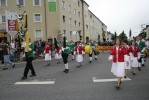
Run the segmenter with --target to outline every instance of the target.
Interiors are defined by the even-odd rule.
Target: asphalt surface
[[[93,82],[93,77],[96,77],[98,79],[112,79],[116,77],[112,75],[111,70],[111,62],[108,61],[108,57],[109,53],[105,52],[100,54],[97,61],[93,60],[94,61],[90,64],[88,61],[88,56],[86,55],[82,64],[83,66],[80,68],[76,68],[77,63],[69,58],[69,66],[70,70],[68,74],[63,73],[64,67],[64,65],[61,59],[61,64],[56,64],[56,60],[53,59],[51,62],[51,66],[46,66],[46,62],[42,60],[38,61],[36,61],[33,63],[37,76],[35,77],[28,77],[28,79],[23,81],[24,82],[37,81],[47,81],[45,80],[55,81],[55,84],[49,84],[39,85],[32,84],[34,85],[15,85],[16,82],[22,82],[21,78],[25,67],[25,63],[21,63],[16,65],[15,69],[10,68],[10,69],[4,71],[0,69],[0,100],[149,100],[149,60],[148,58],[145,64],[146,66],[141,69],[143,70],[139,72],[134,76],[132,75],[130,69],[128,76],[131,80],[129,81],[123,81],[120,90],[116,90],[115,86],[117,82],[96,82],[98,83]],[[30,71],[29,74],[27,75],[30,75]]]

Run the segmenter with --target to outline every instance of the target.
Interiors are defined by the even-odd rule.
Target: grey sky
[[[90,5],[89,9],[100,19],[108,26],[108,31],[115,32],[115,30],[118,34],[120,33],[124,30],[127,35],[129,34],[130,27],[132,30],[132,34],[135,36],[139,33],[141,29],[141,25],[144,24],[149,24],[149,0],[84,0]]]

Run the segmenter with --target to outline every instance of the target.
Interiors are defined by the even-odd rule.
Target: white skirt
[[[138,67],[139,63],[138,64],[138,59],[139,58],[135,57],[132,59],[132,63],[131,61],[132,65],[130,66],[134,67]]]
[[[83,60],[83,55],[76,55],[76,61],[78,62],[82,62]]]
[[[112,62],[112,66],[111,71],[115,76],[120,77],[124,77],[125,73],[125,67],[123,66],[125,66],[124,62],[116,62],[118,63]]]
[[[56,53],[55,55],[55,59],[61,59],[62,58],[61,54]]]
[[[51,56],[48,52],[48,55],[46,52],[45,57],[45,61],[47,61],[51,60]]]
[[[126,60],[125,62],[125,69],[131,69],[131,63],[130,56],[128,56],[128,65]]]

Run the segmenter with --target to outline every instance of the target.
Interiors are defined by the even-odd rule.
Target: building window
[[[69,12],[71,12],[71,6],[70,4],[68,8]]]
[[[79,28],[81,24],[79,21]]]
[[[78,12],[79,18],[80,16],[80,12]]]
[[[74,9],[74,14],[76,14],[76,9]]]
[[[41,14],[34,14],[34,22],[41,22],[42,21]]]
[[[75,19],[74,23],[76,27],[76,25],[77,21]]]
[[[73,19],[69,18],[69,23],[71,26],[71,20]]]
[[[66,21],[66,16],[63,15],[62,17],[63,19],[63,23],[67,22]]]
[[[41,6],[41,0],[33,0],[34,7],[35,6]]]
[[[70,37],[72,37],[72,31],[70,31]]]
[[[87,30],[88,29],[88,25],[86,25]]]
[[[66,30],[63,30],[63,35],[66,36]]]
[[[65,0],[62,0],[62,7],[65,8]]]
[[[40,30],[35,30],[35,36],[36,38],[40,38],[44,36],[42,36],[42,31]]]
[[[92,15],[90,13],[90,18],[92,18]]]
[[[17,0],[17,5],[20,5],[25,6],[25,0]]]
[[[78,0],[78,5],[80,8],[80,2]]]
[[[1,15],[1,21],[2,23],[6,23],[6,16],[5,15]]]
[[[7,6],[7,0],[0,0],[0,6],[5,6],[3,7]]]

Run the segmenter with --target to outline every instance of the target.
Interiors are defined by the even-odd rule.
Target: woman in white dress
[[[127,41],[124,41],[123,45],[125,49],[126,55],[124,56],[125,58],[124,57],[125,63],[125,74],[124,78],[127,78],[128,70],[131,69],[131,65],[130,54],[131,53],[130,46],[129,46]]]
[[[51,47],[48,42],[46,42],[45,49],[44,48],[45,57],[45,61],[49,62],[47,65],[48,66],[50,66],[50,62],[49,61],[51,60]]]
[[[134,76],[136,73],[137,67],[139,66],[139,62],[138,61],[140,58],[140,47],[136,46],[136,42],[134,41],[132,41],[132,46],[130,48],[132,53],[131,54],[131,62],[132,72]]]
[[[83,55],[85,54],[83,50],[82,44],[79,42],[78,42],[74,52],[75,55],[76,53],[76,60],[78,63],[77,68],[81,67],[82,66],[81,63],[83,60]]]
[[[55,59],[57,59],[57,64],[60,64],[60,59],[62,58],[61,53],[62,51],[60,47],[58,46],[59,47],[55,48]]]
[[[111,71],[117,78],[118,79],[117,82],[116,88],[119,89],[120,87],[121,82],[121,78],[124,77],[125,73],[125,69],[124,58],[125,53],[126,55],[125,49],[122,45],[121,47],[121,43],[120,39],[116,39],[116,45],[111,49],[110,54],[109,61],[112,61],[112,67]]]

